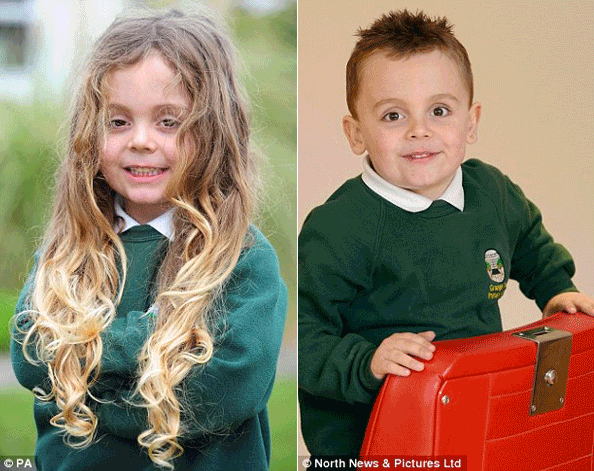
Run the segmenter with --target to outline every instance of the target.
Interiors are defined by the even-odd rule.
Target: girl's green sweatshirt
[[[224,327],[216,340],[214,356],[204,368],[195,367],[182,383],[185,401],[190,407],[189,416],[183,416],[185,432],[179,441],[185,452],[174,461],[175,470],[268,470],[270,458],[270,434],[266,404],[272,389],[285,320],[287,296],[285,285],[280,277],[277,258],[273,248],[257,229],[252,228],[253,243],[243,253],[226,286],[222,302]],[[75,449],[65,444],[60,430],[50,424],[50,420],[58,411],[56,404],[35,399],[34,416],[38,434],[35,456],[38,471],[152,471],[158,469],[137,442],[138,435],[148,428],[146,409],[125,402],[131,399],[136,377],[137,357],[151,330],[151,316],[144,315],[153,303],[153,285],[168,244],[165,238],[148,225],[132,227],[121,235],[128,260],[128,272],[123,297],[117,308],[117,317],[102,334],[103,351],[99,381],[91,387],[92,394],[102,402],[87,398],[87,402],[96,414],[98,422],[96,440],[87,448]],[[13,367],[20,384],[29,389],[40,387],[48,392],[47,367],[30,365],[24,358],[21,346],[14,339],[11,348]],[[31,277],[22,293],[16,309],[17,313],[25,311],[31,283]],[[26,329],[32,322],[27,315],[18,320],[20,328]],[[16,340],[21,340],[23,336],[13,331]]]

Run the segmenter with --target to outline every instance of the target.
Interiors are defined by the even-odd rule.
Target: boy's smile
[[[357,118],[346,116],[343,120],[343,126],[352,149],[358,155],[367,152],[376,172],[388,182],[434,200],[439,198],[451,182],[457,169],[464,159],[466,144],[475,142],[481,104],[476,103],[469,107],[469,94],[456,63],[438,50],[401,59],[390,59],[385,51],[379,50],[367,58],[361,64],[360,85],[356,102]]]
[[[165,212],[169,205],[165,192],[177,159],[176,137],[178,129],[184,116],[190,108],[190,99],[176,79],[176,71],[156,52],[148,56],[137,64],[110,72],[107,76],[109,117],[108,130],[101,158],[101,171],[110,187],[123,197],[125,211],[140,224],[148,222]]]

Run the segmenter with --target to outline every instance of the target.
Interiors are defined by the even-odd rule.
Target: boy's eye
[[[432,111],[432,114],[437,117],[442,117],[447,116],[450,112],[448,108],[441,106],[437,106],[439,107],[435,107]]]
[[[403,118],[403,115],[398,112],[394,111],[386,114],[383,118],[384,121],[395,121],[399,120]]]

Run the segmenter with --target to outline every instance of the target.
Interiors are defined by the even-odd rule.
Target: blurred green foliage
[[[291,299],[295,299],[296,273],[296,246],[297,242],[296,209],[297,188],[296,173],[297,118],[296,99],[297,78],[296,41],[297,6],[294,2],[288,9],[271,15],[256,18],[243,10],[236,10],[230,21],[240,53],[247,70],[244,82],[253,104],[254,120],[254,136],[256,143],[268,161],[268,167],[265,171],[266,193],[262,207],[262,226],[278,253],[284,277],[288,284]]]
[[[294,341],[296,268],[296,5],[292,3],[286,10],[263,16],[255,16],[244,10],[236,9],[232,11],[229,20],[244,66],[243,81],[252,101],[254,138],[255,143],[267,160],[263,168],[265,188],[259,225],[275,246],[280,260],[282,273],[289,288],[290,304],[286,338]],[[0,102],[0,293],[7,293],[0,301],[0,330],[4,331],[14,308],[10,304],[23,284],[32,264],[32,257],[49,214],[53,191],[53,178],[64,138],[66,117],[65,107],[37,102],[27,105]],[[8,347],[3,331],[0,335],[0,352]]]
[[[9,350],[10,340],[10,330],[11,332],[10,322],[14,313],[15,306],[18,298],[16,292],[6,292],[0,291],[0,352]]]
[[[41,234],[48,205],[55,167],[55,148],[57,124],[56,111],[41,104],[25,107],[7,103],[0,103],[1,138],[0,143],[0,257],[2,269],[0,271],[0,290],[16,290],[21,286],[28,270],[34,249]]]

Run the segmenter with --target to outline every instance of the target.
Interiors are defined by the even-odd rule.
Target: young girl
[[[185,16],[175,11],[165,15],[116,20],[98,41],[92,53],[73,108],[67,153],[59,170],[53,212],[35,266],[18,302],[11,350],[14,370],[21,384],[35,393],[34,413],[38,434],[35,456],[38,470],[150,470],[164,468],[182,470],[269,469],[270,441],[266,404],[271,392],[286,310],[286,290],[280,277],[276,255],[264,237],[250,222],[255,203],[256,167],[250,148],[247,109],[236,80],[231,43],[210,18]]]

